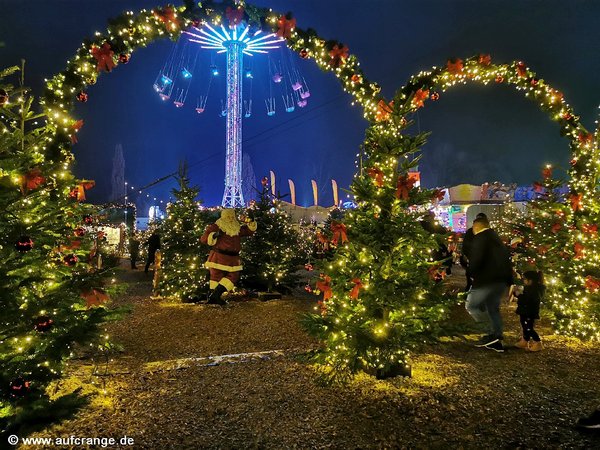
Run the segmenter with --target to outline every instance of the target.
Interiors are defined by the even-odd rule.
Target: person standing
[[[463,240],[460,261],[461,266],[465,269],[466,285],[464,292],[468,292],[471,288],[472,284],[472,276],[471,272],[469,268],[469,259],[471,256],[471,251],[474,237],[473,228],[474,227],[470,227],[465,233]],[[475,218],[483,218],[487,220],[486,214],[482,213],[478,213]]]
[[[129,250],[131,266],[131,269],[136,270],[137,270],[137,268],[136,264],[139,257],[139,249],[140,243],[137,237],[134,233],[132,233],[129,242]]]
[[[243,268],[239,254],[241,249],[241,237],[253,235],[257,228],[257,223],[250,218],[248,223],[242,225],[236,218],[234,209],[222,209],[220,218],[206,228],[200,239],[202,243],[207,244],[212,247],[204,267],[209,268],[210,276],[210,286],[211,292],[207,303],[212,304],[225,305],[228,303],[221,298],[225,292],[232,291],[240,277],[240,273]]]
[[[508,286],[513,285],[513,273],[508,250],[495,231],[491,229],[487,218],[479,217],[473,223],[473,229],[474,237],[470,254],[469,265],[473,280],[473,284],[466,301],[466,309],[476,322],[489,322],[490,326],[489,334],[483,337],[477,345],[499,352],[504,352],[503,341],[503,325],[500,310],[501,298]]]
[[[535,352],[541,351],[543,348],[540,337],[534,328],[535,320],[540,318],[539,314],[540,304],[545,292],[542,273],[538,271],[526,271],[523,275],[524,288],[522,293],[516,295],[517,301],[517,307],[516,312],[520,317],[520,321],[522,328],[522,337],[515,345],[515,347]]]
[[[147,242],[148,246],[148,255],[146,263],[144,272],[148,274],[149,266],[155,262],[155,257],[156,251],[160,249],[160,237],[159,232],[155,230],[150,237]]]

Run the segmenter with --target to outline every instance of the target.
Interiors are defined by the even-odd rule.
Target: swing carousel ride
[[[213,109],[226,120],[226,149],[225,188],[221,206],[233,208],[245,206],[242,190],[242,119],[252,117],[252,100],[254,78],[253,61],[256,54],[265,54],[268,77],[265,87],[265,111],[267,116],[275,116],[279,97],[286,113],[293,113],[297,107],[302,108],[307,105],[310,91],[294,60],[294,55],[282,44],[283,39],[274,34],[264,34],[261,29],[253,30],[244,22],[218,27],[205,23],[201,28],[193,27],[183,33],[174,46],[155,80],[154,89],[163,101],[172,103],[176,108],[185,107],[193,80],[198,79],[198,94],[195,100],[195,111],[200,115],[210,110],[209,97],[212,88],[225,93],[225,99],[220,98],[220,107]],[[225,64],[226,88],[222,89],[219,55],[225,54]],[[210,50],[210,62],[205,52],[200,49]]]

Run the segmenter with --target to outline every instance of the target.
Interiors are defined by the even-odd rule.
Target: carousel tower
[[[222,206],[232,208],[245,206],[242,190],[242,95],[243,55],[251,57],[256,53],[266,53],[271,49],[277,49],[282,40],[273,34],[263,34],[261,29],[248,36],[250,27],[241,23],[229,29],[221,26],[219,31],[206,23],[202,28],[194,28],[186,33],[190,35],[189,41],[200,44],[203,49],[217,50],[217,53],[226,53],[227,59],[226,71],[227,91],[226,116],[226,161],[225,188],[222,201]]]

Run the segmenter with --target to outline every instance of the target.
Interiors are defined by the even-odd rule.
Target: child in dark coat
[[[543,283],[543,277],[541,272],[533,271],[528,271],[523,274],[524,288],[522,293],[516,295],[517,299],[517,307],[516,312],[520,317],[520,321],[522,328],[522,337],[515,345],[517,348],[526,349],[533,352],[541,351],[543,348],[540,337],[534,328],[535,320],[539,319],[540,304],[545,292],[545,286]]]

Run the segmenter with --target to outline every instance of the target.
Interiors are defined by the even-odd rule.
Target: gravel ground
[[[345,386],[324,387],[317,382],[317,369],[293,356],[318,345],[297,326],[297,314],[311,310],[315,299],[291,298],[268,302],[241,302],[228,309],[176,304],[150,299],[149,283],[142,274],[129,272],[121,278],[131,283],[128,293],[114,303],[133,305],[133,314],[108,328],[113,339],[125,346],[124,352],[113,362],[104,393],[97,392],[91,404],[74,418],[34,434],[39,436],[133,437],[136,448],[163,449],[234,448],[441,448],[489,449],[520,448],[600,448],[600,437],[575,431],[573,422],[600,404],[600,351],[594,346],[550,335],[546,325],[540,328],[547,349],[537,354],[510,349],[503,355],[471,346],[475,334],[423,348],[412,360],[413,377],[379,381],[362,374]],[[284,349],[287,355],[261,360],[206,366],[204,360],[177,370],[150,370],[148,364],[177,359]],[[505,307],[507,343],[516,338],[519,326],[513,311]],[[65,390],[81,384],[81,377],[73,377],[64,383]],[[468,320],[463,311],[457,309],[455,321]]]

